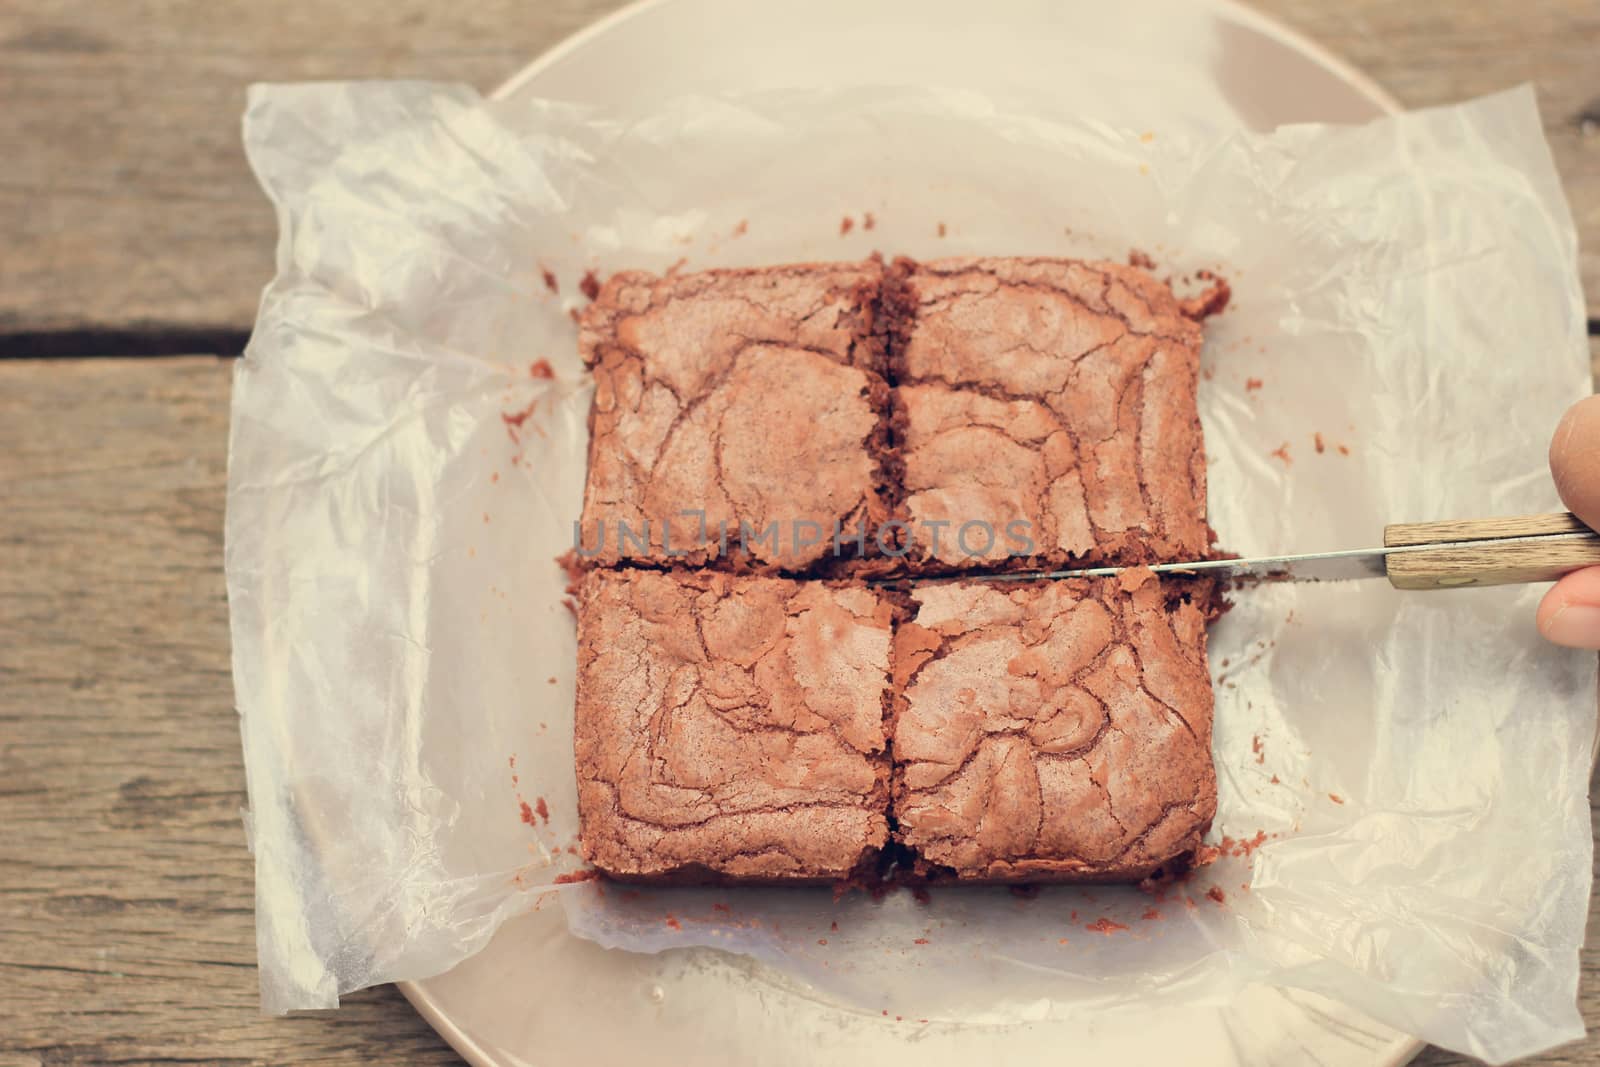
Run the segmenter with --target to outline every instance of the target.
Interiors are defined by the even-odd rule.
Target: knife
[[[1554,581],[1567,573],[1600,563],[1600,535],[1569,513],[1533,516],[1395,524],[1384,527],[1384,547],[1305,554],[1163,563],[1150,566],[1156,574],[1252,581],[1272,580],[1321,581],[1385,578],[1398,589],[1423,590]],[[1004,581],[1114,576],[1131,567],[1098,567],[984,577]]]

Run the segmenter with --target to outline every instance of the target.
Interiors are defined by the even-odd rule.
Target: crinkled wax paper
[[[780,890],[614,892],[554,880],[578,867],[571,739],[575,636],[557,564],[581,500],[589,396],[570,317],[582,272],[901,254],[1030,253],[1123,257],[1137,247],[1189,289],[1199,268],[1217,268],[1234,284],[1234,304],[1208,324],[1202,391],[1214,526],[1235,552],[1311,551],[1373,544],[1386,522],[1553,510],[1543,445],[1561,410],[1589,387],[1574,234],[1528,90],[1352,128],[1297,126],[1266,136],[1168,128],[1114,129],[1054,109],[931,90],[860,90],[665,101],[649,114],[602,115],[563,105],[488,103],[464,87],[407,83],[255,88],[244,124],[249,157],[281,218],[278,269],[235,383],[227,521],[227,574],[258,876],[258,937],[266,1008],[329,1007],[351,989],[443,971],[483,945],[501,921],[557,894],[577,935],[640,952],[707,944],[760,957],[818,995],[920,1017],[1002,1022],[1179,997],[1218,997],[1248,979],[1318,990],[1408,1033],[1497,1060],[1580,1035],[1574,1000],[1591,867],[1587,785],[1596,708],[1594,658],[1542,646],[1531,623],[1537,588],[1400,594],[1380,582],[1250,589],[1212,630],[1220,807],[1214,838],[1251,839],[1160,899],[1130,888],[1052,889],[1028,900],[1001,889],[935,890],[930,903]]]

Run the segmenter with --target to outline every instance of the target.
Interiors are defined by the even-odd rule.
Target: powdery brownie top
[[[895,684],[901,690],[891,737],[895,760],[892,809],[898,821],[897,838],[916,851],[935,876],[980,881],[1133,881],[1198,845],[1216,810],[1216,780],[1211,758],[1212,695],[1205,659],[1205,613],[1191,602],[1170,603],[1155,576],[1143,568],[1115,579],[1068,580],[1011,586],[969,581],[915,588],[916,616],[896,633]]]
[[[719,557],[746,569],[803,571],[832,553],[833,531],[876,526],[887,517],[880,454],[888,427],[883,342],[873,327],[883,268],[875,261],[657,276],[630,271],[613,276],[581,317],[580,350],[596,379],[582,534],[595,564],[611,565],[626,557],[667,562],[669,546],[683,565],[702,565]],[[623,541],[619,524],[638,534],[649,524],[648,550]],[[741,522],[751,532],[740,553]],[[776,522],[776,538],[761,537]],[[684,511],[705,512],[703,522]]]
[[[595,571],[586,574],[580,587],[578,677],[575,738],[582,844],[586,860],[616,877],[695,881],[828,881],[848,877],[885,845],[888,771],[884,722],[891,649],[891,606],[868,588],[714,572]]]
[[[1127,563],[1201,557],[1207,550],[1205,463],[1196,399],[1201,329],[1183,313],[1169,288],[1141,270],[1117,264],[1022,258],[963,258],[920,263],[896,262],[887,297],[896,337],[896,430],[904,464],[903,509],[917,536],[919,558],[952,567],[989,564],[1026,547],[1004,535],[1008,521],[1026,520],[1035,562],[1104,561]],[[986,559],[967,555],[984,547],[982,534],[974,528],[964,550],[954,539],[961,522],[987,521],[998,534]],[[936,552],[927,523],[949,521]]]

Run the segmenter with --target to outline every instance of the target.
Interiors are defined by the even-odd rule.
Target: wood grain
[[[1600,565],[1600,537],[1569,512],[1544,515],[1479,519],[1454,519],[1388,525],[1384,532],[1384,544],[1389,547],[1408,546],[1419,549],[1387,556],[1388,579],[1397,589],[1440,590],[1463,587],[1548,582],[1580,568]],[[1515,539],[1541,537],[1536,542]]]
[[[159,1063],[275,1064],[456,1063],[455,1056],[390,987],[355,995],[338,1014],[272,1018],[259,1016],[254,961],[252,871],[239,816],[245,798],[237,719],[232,703],[221,549],[229,363],[211,358],[0,361],[0,1066]],[[1582,1010],[1591,1027],[1600,1027],[1600,942],[1583,954]],[[1585,1042],[1533,1059],[1533,1063],[1600,1065],[1600,1033]],[[1436,1067],[1467,1061],[1433,1051],[1421,1061]],[[1600,902],[1591,899],[1590,930],[1600,931]]]
[[[1451,519],[1389,524],[1384,531],[1384,545],[1388,547],[1499,539],[1503,538],[1591,532],[1583,522],[1568,511],[1534,516],[1507,516],[1479,519]]]
[[[364,0],[334,5],[311,0],[154,0],[109,4],[88,0],[36,0],[0,6],[0,143],[10,147],[0,184],[0,333],[148,331],[187,336],[247,329],[271,267],[275,228],[271,211],[248,173],[237,136],[245,88],[251,81],[383,77],[459,80],[490,89],[556,40],[618,5],[621,0],[491,0],[446,6],[425,0]],[[1600,7],[1591,0],[1450,0],[1438,3],[1395,3],[1390,0],[1261,0],[1260,6],[1366,71],[1411,107],[1447,103],[1530,80],[1539,87],[1546,128],[1582,233],[1584,279],[1593,315],[1600,310],[1600,63],[1594,62]]]
[[[1388,581],[1398,589],[1422,591],[1515,584],[1551,582],[1580,569],[1600,565],[1600,537],[1589,531],[1580,536],[1542,539],[1534,541],[1483,541],[1450,547],[1425,548],[1387,556]]]

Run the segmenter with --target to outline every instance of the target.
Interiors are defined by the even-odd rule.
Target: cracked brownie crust
[[[1205,657],[1205,612],[1196,604],[1174,598],[1147,569],[1112,579],[1065,580],[1016,586],[973,582],[931,585],[914,589],[915,616],[896,632],[893,809],[898,840],[915,852],[921,872],[931,878],[995,882],[1137,880],[1198,845],[1216,810],[1216,781],[1211,756],[1212,695]]]
[[[615,878],[657,881],[752,883],[832,882],[872,867],[887,838],[888,763],[885,728],[891,644],[891,606],[867,587],[710,572],[596,571],[584,575],[580,589],[578,678],[575,741],[582,848],[586,860]]]
[[[898,260],[887,279],[885,304],[895,340],[891,371],[897,382],[893,423],[904,474],[902,516],[911,522],[917,541],[912,558],[931,571],[1009,563],[1016,567],[1081,562],[1129,563],[1201,557],[1207,550],[1205,463],[1196,399],[1201,328],[1184,314],[1168,287],[1142,271],[1117,264],[1022,258],[962,258],[920,263]],[[959,523],[985,521],[999,533],[987,554],[978,535],[962,546],[952,537]],[[1027,522],[1032,550],[1002,533],[1013,519]],[[950,522],[937,546],[931,524]]]
[[[625,559],[690,566],[718,565],[753,571],[804,571],[832,556],[835,525],[849,534],[864,522],[871,530],[887,518],[884,461],[888,401],[884,345],[876,314],[883,271],[880,262],[806,265],[657,276],[629,271],[611,277],[581,317],[579,345],[596,381],[588,475],[581,526],[589,562],[609,566]],[[622,542],[619,523],[638,535],[648,525],[648,546]],[[752,533],[739,552],[741,523]],[[760,537],[776,521],[777,539]],[[682,514],[703,510],[704,520]],[[718,533],[728,529],[726,550]]]

